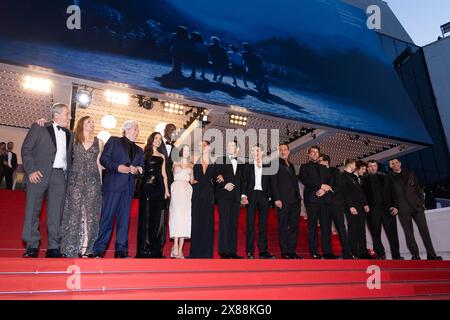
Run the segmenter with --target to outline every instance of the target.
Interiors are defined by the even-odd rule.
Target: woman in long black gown
[[[149,136],[144,151],[144,155],[145,165],[140,187],[139,211],[137,240],[137,251],[136,258],[162,258],[162,246],[165,235],[163,231],[164,216],[162,211],[164,202],[169,196],[167,177],[165,170],[165,156],[156,150],[161,145],[162,139],[161,133],[155,132]]]
[[[192,206],[191,239],[191,245],[189,258],[213,258],[214,238],[214,185],[215,169],[210,157],[209,141],[203,140],[200,143],[201,157],[193,168],[194,181],[193,182]]]

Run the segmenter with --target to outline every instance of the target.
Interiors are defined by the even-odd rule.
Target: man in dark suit
[[[7,164],[7,152],[6,143],[4,142],[0,142],[0,185],[1,185],[3,178],[4,176],[5,178],[5,172]]]
[[[331,216],[329,215],[328,208],[325,202],[325,195],[331,191],[330,182],[330,173],[325,166],[321,165],[318,161],[320,154],[320,150],[318,146],[313,146],[308,149],[309,162],[300,166],[300,180],[304,186],[304,201],[308,218],[308,232],[309,250],[310,254],[313,259],[322,259],[318,251],[318,221],[320,219],[322,247],[324,258],[329,259],[334,259],[339,258],[331,252]]]
[[[289,160],[289,147],[287,143],[281,143],[278,148],[279,159],[274,161],[279,161],[278,166],[278,170],[276,174],[271,176],[271,189],[274,203],[278,213],[279,223],[279,240],[282,257],[286,259],[302,259],[304,258],[296,253],[299,220],[301,205],[301,199],[300,192],[294,165]]]
[[[115,258],[128,258],[128,230],[131,205],[135,189],[136,181],[136,175],[142,174],[144,165],[143,154],[143,150],[134,143],[139,133],[139,125],[137,121],[129,120],[124,123],[122,129],[123,137],[111,137],[105,145],[99,161],[106,170],[102,186],[102,210],[98,237],[94,245],[94,256],[101,259],[104,255],[112,234],[114,220],[117,215],[115,251]]]
[[[344,166],[344,170],[342,179],[345,213],[347,218],[349,241],[352,253],[356,257],[360,259],[372,259],[367,250],[366,229],[366,215],[370,210],[362,187],[360,178],[355,172],[357,169],[356,160],[346,159]],[[358,168],[360,170],[360,174],[363,172],[361,162]]]
[[[378,172],[378,163],[374,160],[370,160],[367,167],[368,175],[362,178],[362,184],[370,209],[370,211],[367,216],[367,224],[371,233],[375,253],[377,254],[378,259],[385,260],[386,258],[385,250],[381,238],[382,225],[384,227],[390,246],[392,258],[395,260],[403,259],[400,255],[396,216],[393,212],[394,211],[392,199],[393,199],[391,191],[390,193],[386,187],[386,176],[382,173]]]
[[[394,203],[392,212],[395,214],[398,213],[399,219],[404,231],[407,246],[412,256],[412,260],[420,260],[419,249],[415,240],[412,220],[415,221],[424,244],[426,248],[428,260],[442,260],[442,256],[437,256],[433,246],[425,215],[424,200],[423,194],[416,176],[413,171],[407,171],[402,169],[400,161],[396,158],[389,161],[389,165],[393,172],[388,175],[388,182],[387,187],[394,193]]]
[[[328,213],[334,224],[338,233],[342,248],[342,253],[343,259],[355,259],[351,252],[348,239],[348,233],[345,225],[344,208],[344,199],[342,189],[342,175],[339,169],[330,166],[331,160],[329,156],[322,153],[319,158],[319,163],[327,167],[330,173],[330,183],[331,191],[325,195],[325,202],[327,206]],[[331,233],[331,228],[330,230],[326,230],[326,232]],[[325,232],[322,226],[322,232]]]
[[[25,173],[26,195],[26,201],[25,216],[23,228],[23,240],[26,244],[26,250],[24,257],[30,258],[38,256],[40,242],[39,221],[43,197],[47,192],[47,210],[48,248],[45,257],[52,258],[62,257],[60,250],[60,225],[62,217],[66,185],[66,173],[71,165],[73,138],[67,127],[71,118],[69,106],[61,103],[56,103],[51,108],[52,121],[44,124],[42,127],[35,123],[31,127],[24,140],[21,151]]]
[[[237,255],[237,241],[238,219],[241,202],[241,183],[244,166],[242,162],[237,159],[239,148],[236,141],[230,141],[227,146],[227,155],[221,158],[216,161],[216,173],[217,183],[215,191],[215,196],[218,204],[219,214],[219,253],[222,258],[232,258],[236,259],[243,258]]]
[[[246,244],[247,258],[251,259],[255,258],[254,252],[255,230],[255,225],[256,209],[259,214],[258,225],[258,242],[259,258],[266,259],[272,259],[276,257],[268,252],[267,230],[269,203],[271,197],[270,184],[270,177],[267,173],[268,165],[263,163],[263,151],[261,145],[257,144],[252,148],[253,159],[253,163],[246,165],[243,175],[242,186],[242,200],[244,204],[248,203],[247,208],[246,235]]]
[[[16,153],[13,152],[14,144],[13,142],[8,142],[7,145],[7,149],[5,158],[6,162],[4,166],[3,176],[4,175],[5,176],[6,184],[8,190],[12,190],[13,184],[13,174],[17,167],[17,157]]]

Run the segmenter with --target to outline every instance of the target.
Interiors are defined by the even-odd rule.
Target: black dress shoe
[[[262,259],[274,259],[276,258],[275,255],[273,255],[268,252],[261,252],[263,253],[259,253],[259,258]]]
[[[247,258],[250,259],[255,259],[255,257],[254,253],[250,252],[247,253]]]
[[[93,257],[94,258],[103,258],[105,256],[105,252],[104,251],[102,252],[94,252]]]
[[[130,258],[131,258],[128,254],[128,252],[126,251],[116,251],[114,257],[117,258],[123,259]]]
[[[355,260],[358,258],[354,256],[355,255],[349,254],[344,254],[343,257],[343,259],[348,260]]]
[[[290,254],[282,254],[282,258],[285,259],[293,259],[294,257]]]
[[[232,257],[230,255],[225,253],[221,253],[220,255],[221,259],[229,259]]]
[[[380,260],[386,260],[386,255],[384,254],[379,254],[381,255],[377,255],[377,259]]]
[[[395,256],[394,255],[393,260],[404,260],[404,257],[400,256]]]
[[[65,257],[60,251],[59,249],[48,249],[46,252],[46,258],[61,258]]]
[[[321,255],[317,253],[312,253],[314,254],[310,254],[311,258],[314,259],[322,259],[322,256]]]
[[[299,260],[304,259],[304,257],[296,254],[293,254],[292,257],[294,259],[298,259]]]
[[[361,259],[373,260],[374,258],[374,257],[367,253],[363,254],[358,257]]]
[[[28,248],[30,249],[26,249],[26,251],[23,255],[24,258],[37,258],[38,256],[39,250],[34,248]]]
[[[324,254],[323,257],[325,259],[337,259],[340,257],[338,256],[337,256],[331,253],[327,254]]]
[[[433,254],[431,255],[427,255],[427,260],[442,260],[444,259],[440,256],[435,255],[437,254]]]
[[[231,259],[243,259],[243,257],[236,254],[231,254],[229,255]]]
[[[411,260],[421,260],[421,259],[420,255],[416,254],[412,256]]]

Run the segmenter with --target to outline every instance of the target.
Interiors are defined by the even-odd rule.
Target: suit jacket
[[[393,206],[393,193],[391,189],[387,185],[388,181],[386,175],[382,173],[376,173],[374,176],[368,175],[362,178],[362,186],[365,193],[368,204],[371,208],[375,208],[375,204],[374,193],[375,192],[372,187],[371,179],[377,179],[379,182],[381,188],[382,204],[385,210],[387,210]]]
[[[53,127],[53,122],[48,122],[42,127],[34,123],[31,127],[26,136],[22,145],[21,151],[24,170],[26,174],[25,178],[26,183],[30,174],[38,170],[43,174],[42,182],[48,182],[55,158],[56,152],[57,150],[55,133]],[[66,136],[67,170],[70,169],[72,161],[73,139],[73,135],[67,128],[65,131]]]
[[[400,210],[409,208],[420,209],[424,209],[424,197],[417,178],[413,171],[402,170],[402,174],[406,176],[406,180],[400,179],[401,175],[394,173],[390,173],[387,177],[387,184],[386,186],[387,192],[392,192],[393,206]]]
[[[361,184],[359,184],[356,175],[344,171],[342,175],[342,181],[344,201],[345,208],[349,211],[352,206],[358,210],[362,210],[361,209],[368,204],[366,197]]]
[[[242,185],[242,178],[245,164],[239,161],[238,162],[237,167],[236,174],[234,174],[232,165],[230,161],[228,156],[225,156],[219,160],[221,161],[216,161],[215,166],[215,181],[219,175],[223,175],[224,181],[221,183],[217,183],[215,190],[215,196],[217,200],[232,200],[240,202],[242,193],[241,191]],[[226,190],[224,187],[229,182],[233,183],[235,186],[231,192]]]
[[[330,186],[332,187],[332,191],[327,193],[324,197],[325,197],[325,203],[329,204],[330,205],[335,205],[342,206],[344,205],[343,186],[342,177],[342,173],[336,168],[329,168],[330,180]]]
[[[18,163],[17,162],[17,157],[16,153],[15,153],[11,151],[12,155],[11,162],[12,167],[12,171],[15,171],[17,167]]]
[[[326,166],[309,162],[300,166],[300,180],[305,187],[304,192],[304,200],[305,204],[310,203],[325,203],[325,196],[321,197],[316,196],[316,192],[320,189],[322,184],[330,185],[331,179],[330,172]]]
[[[271,176],[271,183],[272,201],[276,201],[280,200],[286,203],[300,202],[301,200],[300,191],[294,165],[289,162],[289,165],[286,165],[285,161],[279,158],[279,166],[278,170],[276,174]]]
[[[173,166],[173,162],[174,162],[172,158],[177,159],[179,158],[179,151],[173,144],[170,154],[167,153],[166,145],[163,139],[160,146],[157,150],[164,155],[166,161],[165,162],[166,171],[168,183],[169,191],[170,187],[174,180],[172,168]]]
[[[111,137],[105,145],[99,161],[106,170],[102,186],[102,192],[122,192],[129,191],[130,195],[134,195],[136,180],[136,176],[132,174],[127,174],[119,173],[118,170],[119,165],[128,165],[144,167],[143,150],[135,144],[134,146],[135,155],[134,159],[130,159],[128,151],[126,138]]]
[[[244,194],[250,199],[255,186],[255,164],[251,163],[245,165],[243,173],[242,186],[242,194]],[[266,174],[265,172],[270,165],[263,164],[262,169],[262,179],[261,183],[262,185],[262,190],[267,198],[271,198],[271,189],[270,182],[271,176]]]

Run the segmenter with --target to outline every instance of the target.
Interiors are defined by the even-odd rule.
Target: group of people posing
[[[258,258],[275,259],[268,249],[267,229],[269,207],[273,204],[277,210],[279,243],[282,259],[302,259],[296,252],[301,204],[302,199],[295,167],[289,160],[289,144],[281,143],[278,148],[278,170],[272,174],[270,164],[264,162],[264,149],[258,144],[252,146],[249,164],[238,160],[239,146],[236,141],[228,142],[226,155],[213,161],[209,141],[203,140],[199,142],[200,157],[193,162],[190,148],[187,144],[176,148],[173,143],[175,125],[168,123],[163,134],[152,132],[143,150],[135,142],[139,132],[139,124],[133,120],[126,121],[122,128],[122,137],[112,137],[104,144],[94,136],[94,120],[87,116],[79,119],[73,133],[66,128],[71,117],[68,105],[57,103],[51,109],[52,121],[34,123],[23,142],[22,153],[27,193],[23,237],[27,247],[23,257],[38,257],[40,243],[39,220],[43,196],[47,195],[48,248],[45,257],[104,257],[116,222],[115,258],[128,258],[128,232],[132,200],[136,192],[139,198],[139,209],[136,258],[162,258],[166,237],[166,223],[168,217],[169,233],[173,241],[170,257],[184,259],[183,248],[185,239],[192,240],[188,258],[213,258],[214,246],[214,210],[216,201],[219,212],[219,226],[218,245],[220,258],[244,258],[237,254],[238,217],[241,206],[246,206],[246,258],[255,259],[255,219],[258,214]],[[398,214],[413,259],[420,259],[418,246],[414,238],[412,220],[416,222],[427,250],[427,258],[433,260],[443,259],[435,254],[426,222],[422,195],[414,173],[402,170],[399,159],[390,160],[392,174],[384,175],[378,172],[375,160],[368,163],[346,160],[343,174],[337,168],[330,168],[330,157],[321,153],[317,146],[308,149],[309,162],[300,167],[299,179],[304,186],[304,201],[308,218],[309,253],[313,259],[336,259],[331,247],[331,226],[334,221],[342,246],[342,258],[347,259],[369,259],[365,233],[367,220],[374,242],[374,250],[379,259],[386,259],[381,237],[382,225],[387,233],[393,259],[400,259],[396,220]],[[320,221],[322,256],[318,249],[318,221]]]

